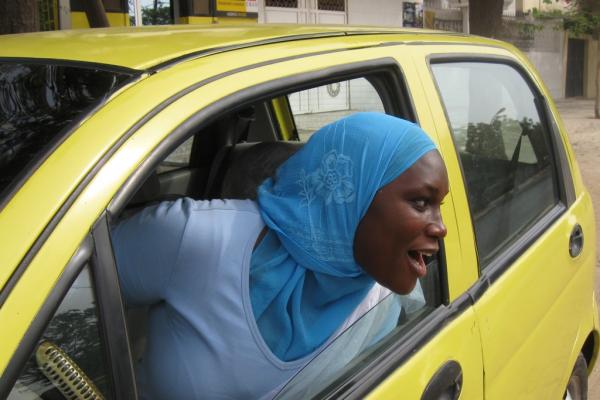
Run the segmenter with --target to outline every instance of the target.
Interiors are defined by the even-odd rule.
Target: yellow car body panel
[[[589,195],[583,193],[574,205],[496,281],[475,305],[476,312],[479,317],[485,358],[486,399],[525,399],[531,397],[532,388],[545,388],[546,392],[541,394],[543,398],[561,398],[568,379],[563,366],[574,360],[585,339],[580,337],[577,344],[566,346],[578,331],[590,332],[593,322],[588,317],[593,298],[594,269],[585,267],[594,263],[596,256],[593,246],[584,246],[584,251],[574,260],[568,254],[569,236],[576,221],[582,225],[586,239],[595,242],[595,230],[592,207]],[[545,357],[548,353],[554,355],[551,363]]]
[[[280,97],[272,100],[271,104],[279,127],[279,130],[283,140],[293,140],[294,133],[296,129],[295,123],[292,116],[289,111],[289,100],[285,97]]]
[[[479,343],[479,331],[473,310],[468,310],[449,323],[449,329],[431,340],[423,349],[376,387],[368,396],[367,400],[420,399],[432,375],[448,360],[454,360],[459,362],[465,371],[481,367],[481,352],[474,351],[473,343]],[[483,382],[465,374],[460,399],[469,399],[474,400],[483,398]]]
[[[0,229],[0,288],[4,285],[20,261],[55,213],[85,175],[121,136],[138,121],[139,117],[148,114],[153,108],[173,95],[196,83],[220,74],[225,70],[236,69],[248,64],[249,60],[259,62],[271,59],[275,46],[271,45],[264,49],[247,49],[231,54],[226,53],[215,56],[208,60],[200,59],[193,62],[181,64],[162,72],[160,76],[154,75],[147,77],[143,83],[126,88],[117,93],[89,120],[83,123],[81,128],[83,139],[77,142],[78,132],[70,136],[61,147],[44,162],[44,166],[26,182],[0,213],[0,227],[10,227],[10,229]],[[304,48],[279,49],[276,45],[279,57],[293,56],[305,52]],[[60,170],[57,175],[48,176],[49,171]],[[110,121],[110,130],[106,130],[106,121]],[[47,199],[42,205],[39,201],[40,197]],[[59,166],[51,166],[56,162]]]
[[[42,168],[28,180],[0,213],[0,289],[4,285],[20,261],[55,213],[80,181],[110,147],[142,116],[147,114],[157,105],[190,86],[219,75],[226,71],[235,70],[251,64],[274,60],[273,54],[277,54],[277,59],[283,59],[313,52],[332,51],[342,48],[359,48],[365,46],[374,46],[386,39],[387,35],[368,37],[349,37],[314,39],[288,43],[266,45],[255,48],[240,49],[233,53],[224,53],[179,64],[153,75],[142,75],[143,84],[133,84],[117,92],[94,116],[89,132],[81,142],[69,145],[76,135],[69,137],[61,147],[44,162],[45,166],[57,162],[62,179],[46,176],[46,167]],[[75,157],[66,162],[66,152],[74,152]],[[111,130],[106,129],[106,121],[110,121]],[[315,64],[310,70],[316,70],[320,67]],[[40,198],[48,199],[43,203],[38,202]]]
[[[284,39],[329,37],[330,47],[342,47],[340,40],[350,47],[356,47],[373,41],[373,36],[366,36],[367,33],[381,33],[384,37],[382,41],[412,42],[417,41],[446,42],[450,41],[494,44],[502,45],[498,42],[481,38],[469,38],[462,35],[442,35],[433,31],[410,29],[334,26],[263,25],[255,24],[235,27],[223,25],[211,26],[197,25],[153,26],[77,30],[13,35],[7,35],[2,38],[2,57],[24,57],[71,60],[114,65],[136,69],[143,69],[184,56],[201,52],[205,54],[230,46],[252,46],[264,41],[279,41],[286,47],[305,47],[307,42]],[[317,46],[311,51],[321,51]],[[351,40],[342,40],[349,35]],[[62,45],[68,40],[69,46]]]
[[[44,251],[39,251],[0,311],[0,324],[11,328],[1,332],[2,352],[8,355],[12,353],[59,275],[66,262],[117,190],[154,147],[169,134],[172,128],[182,122],[194,112],[216,101],[225,93],[232,93],[252,85],[306,71],[305,60],[291,60],[261,68],[259,73],[255,70],[249,70],[212,82],[178,100],[144,125],[128,140],[102,169],[70,209],[67,216],[78,215],[64,230],[63,237],[46,241],[43,248],[55,246],[57,242],[62,243],[60,256],[53,254],[46,258]],[[195,81],[222,72],[222,66],[245,58],[225,53],[209,61],[202,59],[168,69],[159,80],[156,74],[122,92],[81,125],[26,183],[0,214],[0,231],[4,236],[1,241],[3,262],[7,259],[14,265],[19,261],[9,249],[23,247],[23,242],[35,240],[44,225],[38,221],[48,221],[85,175],[120,136],[137,121],[137,116],[146,114],[163,100],[194,82],[181,80],[180,76],[194,76]],[[347,62],[360,61],[379,49],[364,49],[342,54],[338,53],[311,65],[315,70]],[[106,128],[110,120],[111,135],[93,134]],[[6,366],[8,359],[3,357],[0,361],[0,371]],[[63,231],[57,227],[50,238],[56,238]],[[24,229],[16,231],[2,228],[18,225]],[[50,207],[40,207],[40,198],[44,198]],[[4,277],[8,278],[12,270],[3,268]],[[23,303],[32,305],[26,310],[22,308]],[[59,226],[67,224],[65,215]],[[40,231],[31,232],[32,226]],[[82,204],[80,209],[75,209],[77,204]]]

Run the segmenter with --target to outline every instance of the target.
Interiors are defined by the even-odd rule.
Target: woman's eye
[[[413,203],[414,207],[418,210],[424,210],[427,205],[427,200],[423,199],[415,199],[417,200],[413,200]]]

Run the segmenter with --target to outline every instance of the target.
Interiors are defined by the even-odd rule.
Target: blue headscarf
[[[426,153],[436,148],[433,142],[417,125],[388,115],[377,113],[357,113],[326,126],[314,133],[308,142],[278,169],[275,178],[265,180],[258,190],[258,201],[261,212],[269,231],[252,256],[250,274],[250,294],[253,312],[261,335],[273,353],[283,361],[295,360],[309,354],[328,339],[363,299],[374,282],[354,260],[353,245],[355,232],[378,190],[395,179]]]

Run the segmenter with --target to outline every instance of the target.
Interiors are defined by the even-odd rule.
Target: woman
[[[183,199],[147,209],[116,227],[112,236],[124,297],[130,305],[151,305],[147,348],[138,371],[139,385],[144,398],[267,398],[305,364],[344,327],[360,316],[376,291],[375,281],[396,293],[408,294],[426,271],[423,255],[436,253],[439,240],[447,233],[440,216],[440,203],[449,190],[444,164],[430,139],[414,124],[379,113],[358,113],[322,128],[304,146],[278,169],[275,177],[264,182],[258,190],[258,204],[250,200],[222,201],[198,201]]]

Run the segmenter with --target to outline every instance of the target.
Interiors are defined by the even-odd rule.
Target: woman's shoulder
[[[257,204],[255,201],[248,199],[213,199],[209,200],[195,200],[195,208],[198,210],[226,210],[244,212],[249,212],[259,214],[259,209]]]
[[[203,225],[207,225],[214,229],[215,220],[232,219],[238,221],[247,220],[251,223],[261,224],[262,220],[257,203],[251,200],[224,200],[220,199],[200,200],[184,197],[176,200],[162,202],[145,208],[133,215],[119,222],[113,231],[118,233],[126,228],[135,230],[150,230],[154,227],[158,231],[180,232],[193,220],[193,225],[197,228]]]
[[[259,214],[258,204],[255,201],[247,199],[243,200],[237,199],[220,199],[198,200],[186,197],[171,201],[165,201],[157,205],[157,212],[165,212],[180,211],[184,213],[220,211],[247,212]]]

